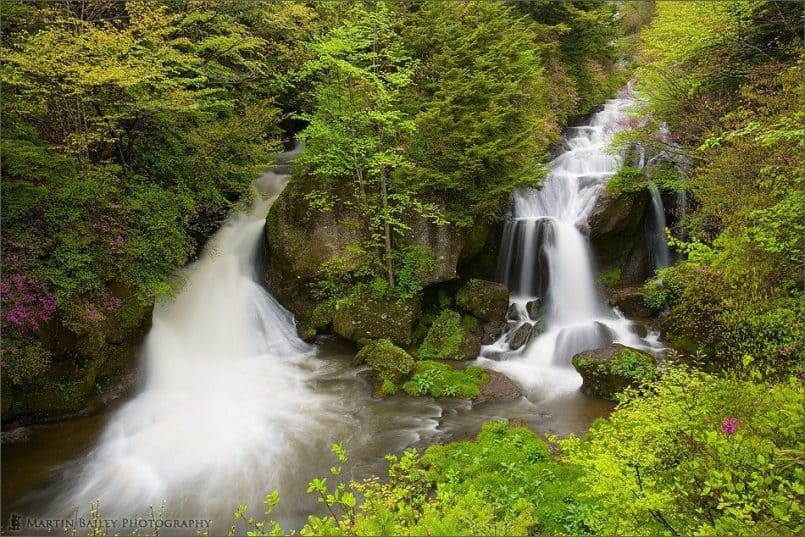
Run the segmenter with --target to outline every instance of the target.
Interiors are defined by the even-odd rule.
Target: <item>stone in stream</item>
[[[495,400],[515,399],[521,397],[522,393],[518,385],[513,381],[504,375],[496,371],[490,370],[486,370],[491,380],[480,387],[480,396],[475,399],[476,402]]]
[[[544,321],[540,319],[534,322],[529,332],[527,343],[529,344],[535,340],[538,337],[543,334],[545,330]]]
[[[511,335],[509,339],[509,345],[512,350],[517,350],[523,346],[527,341],[532,328],[532,324],[528,322],[525,322],[517,328]]]
[[[540,314],[541,303],[541,299],[537,298],[526,303],[526,310],[531,320],[536,320],[539,318]]]
[[[511,321],[518,321],[520,316],[517,304],[513,303],[509,307],[506,316],[506,320]]]
[[[657,372],[655,360],[652,356],[643,351],[618,344],[612,344],[604,348],[582,352],[575,355],[572,359],[572,363],[584,380],[581,389],[585,394],[608,399],[614,399],[615,394],[630,386],[640,382],[653,379]]]
[[[609,304],[620,309],[627,317],[644,319],[656,316],[654,312],[644,304],[645,295],[640,289],[634,288],[622,288],[612,292],[609,297]]]

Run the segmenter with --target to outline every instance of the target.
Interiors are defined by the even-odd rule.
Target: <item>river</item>
[[[232,216],[209,242],[199,259],[185,270],[185,286],[176,298],[155,308],[152,328],[142,348],[139,385],[132,396],[96,415],[4,434],[2,465],[4,518],[13,512],[51,518],[86,515],[93,500],[99,500],[101,517],[115,519],[147,516],[148,507],[166,502],[166,519],[213,519],[213,534],[224,533],[239,503],[250,503],[252,513],[262,514],[261,497],[276,487],[282,500],[275,515],[286,529],[302,527],[307,513],[320,511],[315,499],[305,493],[307,481],[326,474],[334,461],[329,452],[330,443],[342,442],[348,451],[347,477],[359,478],[386,470],[385,454],[474,435],[485,420],[500,418],[519,419],[537,432],[549,434],[584,434],[593,420],[607,414],[613,405],[579,393],[580,378],[568,361],[572,353],[600,343],[601,326],[607,327],[605,339],[655,349],[656,339],[638,339],[628,321],[605,306],[597,291],[587,242],[579,230],[599,190],[620,164],[619,157],[605,152],[629,99],[614,99],[584,127],[570,130],[566,152],[554,161],[544,190],[514,192],[514,211],[506,230],[501,262],[507,272],[501,277],[513,291],[512,302],[522,307],[532,297],[543,296],[547,331],[521,351],[508,350],[505,338],[482,351],[477,363],[510,376],[522,386],[525,396],[515,400],[478,402],[406,397],[374,399],[366,370],[352,367],[353,348],[332,338],[312,346],[297,340],[292,318],[261,285],[259,262],[265,215],[289,178],[287,171],[296,151],[280,154],[277,167],[254,180],[257,197],[250,209]],[[545,259],[547,278],[540,279],[540,258]],[[551,236],[540,242],[535,236]]]

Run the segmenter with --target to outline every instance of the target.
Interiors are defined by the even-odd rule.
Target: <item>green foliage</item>
[[[415,450],[407,450],[401,456],[387,455],[390,465],[387,479],[372,478],[359,482],[339,482],[334,486],[329,485],[326,478],[316,478],[309,484],[308,492],[316,495],[329,511],[327,516],[310,516],[300,535],[522,535],[531,534],[552,535],[579,535],[587,533],[588,506],[577,503],[575,498],[581,490],[578,467],[553,462],[545,445],[534,433],[523,427],[513,427],[504,422],[490,422],[484,425],[476,440],[431,447],[422,456]],[[347,460],[343,450],[337,445],[333,447],[342,465]],[[331,476],[340,480],[341,466],[331,468]],[[269,520],[260,527],[273,528],[275,523]]]
[[[794,30],[802,25],[802,10],[790,5],[764,1],[754,2],[732,1],[709,6],[693,2],[657,3],[657,17],[642,35],[643,64],[638,70],[639,90],[650,99],[643,109],[648,128],[634,131],[646,146],[692,163],[681,185],[695,197],[692,209],[681,224],[691,239],[688,244],[676,243],[676,248],[687,253],[688,259],[661,273],[647,298],[655,311],[669,305],[668,330],[709,349],[712,357],[730,364],[739,364],[744,354],[752,354],[769,372],[795,369],[803,359],[798,330],[790,317],[801,312],[794,305],[802,301],[805,242],[805,177],[802,162],[802,34]],[[643,180],[630,170],[617,179],[612,188],[637,188]],[[674,175],[660,169],[660,178]],[[656,128],[663,122],[668,129]]]
[[[609,371],[615,374],[638,381],[645,381],[653,379],[657,373],[656,365],[653,359],[645,354],[628,348],[623,348],[613,354],[609,362],[608,367]]]
[[[706,535],[759,534],[796,535],[802,530],[804,518],[803,455],[805,432],[802,399],[805,394],[802,381],[794,378],[774,386],[731,378],[720,378],[674,366],[641,392],[630,391],[610,419],[597,422],[583,441],[572,439],[562,443],[570,461],[584,468],[580,499],[599,503],[588,520],[594,533],[626,535],[687,534]]]
[[[550,105],[535,24],[518,14],[515,8],[496,3],[482,2],[455,3],[434,1],[423,3],[413,15],[406,35],[415,54],[425,58],[416,74],[416,92],[412,105],[417,132],[412,149],[414,165],[411,181],[442,195],[451,220],[462,223],[499,214],[510,190],[518,186],[535,186],[540,176],[538,164],[548,144],[557,139],[557,122]]]
[[[412,396],[431,396],[435,398],[448,397],[459,397],[469,399],[480,396],[479,387],[489,382],[489,375],[481,368],[474,366],[468,366],[463,369],[455,369],[451,365],[434,361],[424,360],[416,363],[414,373],[409,380],[402,385],[403,391]]]
[[[422,344],[417,351],[417,357],[421,359],[444,359],[461,360],[465,358],[464,346],[465,334],[460,315],[454,311],[445,308],[432,323]]]
[[[621,278],[621,267],[617,265],[613,265],[608,267],[601,271],[598,280],[601,285],[608,288],[614,288],[619,282]]]
[[[201,2],[172,3],[131,1],[76,9],[70,4],[3,4],[3,107],[3,250],[14,250],[25,275],[41,283],[45,296],[56,295],[59,319],[77,333],[102,332],[102,324],[114,319],[127,322],[134,311],[144,312],[158,295],[173,293],[176,282],[170,276],[188,261],[245,191],[258,169],[266,166],[278,145],[276,140],[278,115],[262,83],[244,89],[244,82],[258,78],[271,84],[274,78],[262,61],[265,51],[278,48],[266,39],[273,29],[249,27],[244,21],[256,13],[252,3],[232,1],[213,13]],[[302,14],[304,10],[284,3],[263,7],[260,21],[267,24]],[[32,348],[19,350],[28,357],[40,354],[33,339],[16,339]],[[18,271],[4,258],[4,274]],[[284,63],[287,57],[279,54],[273,61]],[[17,329],[4,326],[4,337]]]

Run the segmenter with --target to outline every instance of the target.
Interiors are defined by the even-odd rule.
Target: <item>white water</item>
[[[615,132],[623,128],[626,108],[633,104],[630,98],[607,100],[603,110],[592,117],[589,125],[570,129],[565,142],[567,150],[551,162],[549,174],[541,190],[525,189],[513,193],[512,217],[505,225],[499,264],[499,277],[512,291],[512,303],[517,305],[517,319],[509,331],[492,345],[483,348],[478,362],[482,366],[499,371],[520,383],[529,397],[535,400],[550,399],[577,390],[583,381],[571,364],[571,357],[580,351],[603,347],[613,342],[650,350],[659,348],[656,333],[644,339],[637,336],[633,325],[618,312],[606,307],[597,291],[591,254],[587,239],[581,231],[587,227],[587,218],[607,180],[614,175],[622,163],[622,157],[606,151]],[[528,320],[525,304],[536,297],[542,300],[541,312],[545,331],[518,351],[511,351],[507,341],[511,332]]]
[[[648,235],[652,265],[655,269],[665,268],[671,264],[671,256],[670,251],[665,233],[666,223],[665,212],[661,195],[658,188],[652,183],[650,184],[651,204],[651,218],[649,222]]]
[[[210,241],[199,259],[186,270],[187,280],[179,296],[154,310],[153,325],[144,345],[144,377],[141,392],[121,408],[111,420],[95,448],[71,478],[73,484],[54,505],[53,512],[85,511],[93,500],[100,499],[102,516],[112,519],[146,514],[147,507],[169,499],[171,516],[207,518],[217,515],[229,521],[236,503],[257,497],[286,480],[296,470],[287,464],[312,438],[322,437],[332,397],[314,392],[308,382],[310,371],[318,366],[312,347],[298,340],[291,315],[259,284],[257,257],[267,211],[289,177],[269,171],[254,182],[259,197],[248,212],[232,216]],[[282,160],[293,158],[295,151],[279,155]]]

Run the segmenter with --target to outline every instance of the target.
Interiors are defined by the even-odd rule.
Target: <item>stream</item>
[[[366,369],[352,367],[353,348],[333,338],[311,346],[297,339],[291,315],[262,287],[259,265],[265,215],[289,178],[288,165],[299,149],[279,154],[277,167],[253,181],[258,196],[250,209],[231,216],[185,273],[186,283],[176,298],[155,308],[152,328],[142,347],[139,385],[132,396],[93,416],[29,428],[4,437],[2,464],[2,506],[5,523],[10,513],[53,519],[88,515],[92,502],[99,499],[101,518],[115,520],[148,517],[148,508],[166,502],[165,519],[213,519],[212,535],[226,533],[237,505],[248,502],[251,513],[261,515],[263,495],[277,487],[282,501],[274,514],[286,530],[303,526],[307,515],[322,508],[304,489],[312,478],[326,475],[335,460],[328,451],[332,442],[343,442],[349,456],[345,477],[358,478],[386,471],[385,454],[473,436],[487,419],[516,418],[542,434],[584,434],[594,419],[608,414],[613,404],[585,396],[578,389],[582,380],[569,363],[573,353],[613,341],[657,351],[656,333],[639,339],[626,318],[607,307],[598,293],[587,240],[580,231],[600,189],[620,165],[620,158],[605,151],[630,99],[611,99],[587,126],[568,129],[565,152],[551,163],[551,172],[543,189],[514,192],[514,209],[504,231],[500,279],[509,285],[518,315],[511,330],[528,320],[525,304],[539,296],[545,331],[518,352],[508,348],[509,332],[491,346],[484,347],[476,364],[500,371],[520,384],[525,396],[515,400],[477,402],[406,397],[374,398]]]

